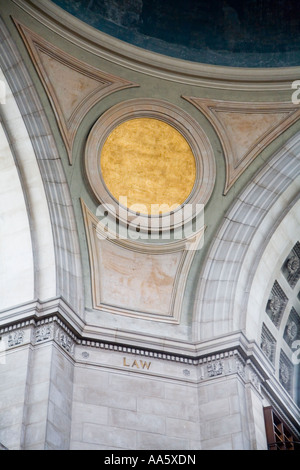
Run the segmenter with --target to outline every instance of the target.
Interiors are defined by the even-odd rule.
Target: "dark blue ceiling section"
[[[178,58],[202,63],[238,67],[283,67],[300,65],[300,0],[148,0],[54,0],[54,3],[78,18],[101,31],[131,44],[159,53]]]

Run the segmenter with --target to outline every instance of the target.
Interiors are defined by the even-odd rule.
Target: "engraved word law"
[[[125,357],[123,357],[123,366],[133,368],[141,369],[145,369],[149,370],[151,365],[151,362],[147,362],[142,360],[135,360],[137,359],[133,360],[135,361],[129,360]]]

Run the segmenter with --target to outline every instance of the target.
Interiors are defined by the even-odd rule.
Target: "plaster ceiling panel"
[[[57,123],[61,132],[68,154],[70,163],[72,163],[72,155],[73,145],[76,133],[81,122],[84,117],[94,105],[106,96],[114,92],[125,88],[138,86],[137,84],[109,74],[75,58],[63,51],[15,20],[16,25],[23,39],[38,74],[43,84],[57,119]]]
[[[291,102],[239,102],[219,100],[212,100],[193,97],[183,97],[195,106],[209,119],[220,139],[223,148],[226,165],[226,181],[224,191],[225,195],[238,178],[258,155],[276,138],[295,122],[300,118],[300,110]]]

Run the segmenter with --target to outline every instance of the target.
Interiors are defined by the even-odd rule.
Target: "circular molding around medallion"
[[[96,122],[92,128],[88,137],[85,150],[85,167],[88,180],[93,192],[100,204],[102,204],[111,216],[116,217],[125,224],[133,224],[138,214],[138,225],[141,230],[149,230],[149,222],[151,218],[151,230],[157,231],[175,229],[195,218],[198,213],[203,211],[203,207],[208,201],[213,191],[216,175],[215,159],[212,147],[205,133],[196,120],[180,108],[166,101],[146,98],[142,99],[133,99],[117,104],[105,112]],[[155,216],[151,215],[134,213],[118,202],[108,190],[104,181],[101,171],[101,151],[108,137],[115,128],[126,121],[143,117],[156,119],[164,122],[172,126],[185,138],[191,149],[195,159],[196,169],[196,174],[194,187],[185,202],[173,212]],[[188,203],[190,207],[189,211],[183,210]]]
[[[158,119],[144,117],[127,120],[112,130],[101,150],[100,160],[102,176],[109,192],[121,203],[134,212],[153,216],[165,213],[172,212],[187,200],[194,186],[196,168],[195,159],[187,140],[174,127]],[[121,201],[121,195],[126,196]]]

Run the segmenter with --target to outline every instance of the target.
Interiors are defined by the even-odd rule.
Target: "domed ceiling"
[[[78,18],[101,31],[124,41],[151,51],[178,58],[208,64],[239,67],[283,67],[300,65],[300,9],[298,0],[211,0],[207,1],[197,0],[54,0],[54,3]]]

